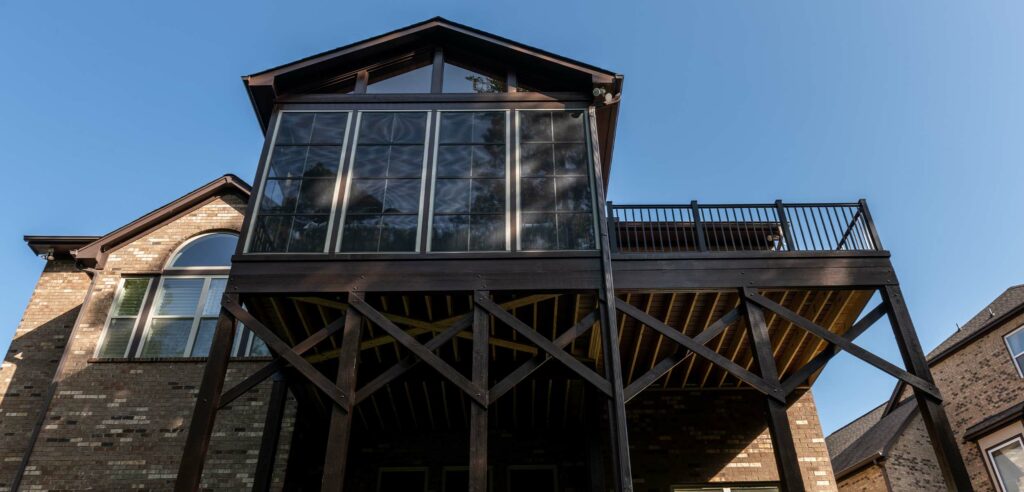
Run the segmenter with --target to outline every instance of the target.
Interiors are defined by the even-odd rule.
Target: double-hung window
[[[146,336],[141,348],[140,357],[173,357],[204,356],[208,354],[220,308],[220,301],[228,278],[220,276],[173,277],[164,276],[161,281]]]
[[[1017,492],[1024,491],[1024,442],[1019,436],[992,448],[988,449],[987,454],[997,482],[1002,492]]]
[[[121,280],[107,322],[96,351],[95,356],[99,358],[122,358],[127,356],[139,321],[142,309],[147,299],[152,279],[148,278],[126,278]]]
[[[1004,337],[1004,339],[1011,356],[1017,369],[1018,374],[1022,377],[1024,377],[1024,326],[1023,325]]]

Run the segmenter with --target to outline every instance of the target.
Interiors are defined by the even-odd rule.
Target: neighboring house
[[[251,192],[239,179],[227,175],[103,237],[27,237],[28,245],[47,262],[2,368],[0,489],[215,490],[645,491],[833,491],[837,489],[810,388],[827,362],[842,349],[914,385],[922,402],[939,401],[895,275],[864,201],[828,204],[628,205],[606,203],[623,80],[620,74],[437,18],[242,78],[266,139]],[[886,314],[893,319],[908,371],[887,364],[850,342]],[[927,404],[931,441],[938,449],[955,445],[941,405]],[[971,489],[959,454],[939,461],[952,489]],[[629,163],[628,172],[645,172],[642,163]]]
[[[1024,490],[1024,338],[1024,285],[1010,287],[935,349],[928,358],[932,373],[945,399],[944,405],[975,489],[1014,492]],[[915,402],[909,399],[906,389],[899,384],[892,399],[832,434],[826,439],[841,491],[910,490],[937,490],[942,488],[942,477]]]

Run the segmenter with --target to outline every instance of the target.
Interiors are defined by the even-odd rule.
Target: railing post
[[[613,201],[606,201],[606,217],[608,234],[610,251],[614,253],[618,251],[618,230],[614,213],[613,205]]]
[[[708,251],[705,233],[700,216],[700,211],[697,200],[692,200],[690,204],[693,224],[698,245],[699,251],[704,252]]]
[[[873,248],[876,250],[883,250],[875,225],[869,211],[866,199],[863,198],[858,201],[860,209],[869,233],[872,243]]]
[[[790,227],[788,219],[786,215],[782,200],[776,200],[775,205],[780,224],[787,249],[787,251],[795,251],[796,249],[793,241]]]

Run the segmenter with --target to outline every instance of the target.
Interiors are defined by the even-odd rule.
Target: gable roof
[[[928,361],[930,365],[935,364],[949,356],[978,338],[993,330],[1012,318],[1024,312],[1024,284],[1009,287],[999,296],[981,310],[956,332],[940,344],[928,354]]]
[[[190,211],[213,197],[233,193],[248,199],[251,192],[251,186],[243,180],[232,174],[226,174],[147,214],[105,235],[96,238],[87,244],[70,253],[80,262],[86,266],[102,268],[108,252],[120,245],[155,227]],[[32,246],[30,239],[39,236],[25,236]]]
[[[825,438],[837,481],[855,471],[877,459],[885,459],[897,438],[917,411],[916,400],[910,399],[901,404],[889,414],[883,416],[885,405],[881,405]]]

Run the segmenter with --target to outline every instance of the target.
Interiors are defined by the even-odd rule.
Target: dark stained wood
[[[956,437],[951,428],[942,404],[941,396],[926,391],[908,382],[911,386],[945,480],[948,490],[952,491],[969,492],[974,490],[967,470],[960,453]],[[881,289],[882,301],[887,307],[890,322],[905,365],[918,376],[929,383],[933,382],[928,363],[917,336],[901,290],[898,286],[886,286]]]
[[[216,326],[207,361],[202,378],[187,436],[175,486],[176,492],[192,492],[199,489],[202,473],[218,407],[218,400],[221,394],[233,343],[236,321],[229,309],[222,307]],[[237,296],[226,294],[222,302],[222,306],[230,303],[237,304]]]
[[[750,300],[769,310],[783,317],[805,330],[845,350],[852,355],[909,384],[941,400],[937,387],[931,382],[925,380],[896,366],[836,334],[829,331],[767,298],[750,290],[744,290],[745,298]]]
[[[799,492],[804,490],[799,465],[799,461],[784,401],[765,397],[767,421],[781,483],[781,490],[789,492]],[[761,308],[749,300],[751,295],[756,293],[754,289],[742,288],[742,305],[746,315],[749,335],[761,377],[770,385],[780,387],[779,377],[766,322]]]
[[[469,492],[488,492],[488,404],[472,400],[470,404],[470,441]],[[473,307],[472,376],[472,381],[477,387],[484,388],[489,387],[488,370],[490,356],[488,339],[489,335],[490,315],[478,305]],[[489,298],[489,292],[483,291],[476,291],[473,296],[477,298]],[[485,393],[485,402],[489,400]]]
[[[351,408],[347,411],[335,405],[332,409],[323,472],[322,491],[340,492],[343,487],[352,426],[353,412]],[[354,394],[357,382],[357,366],[363,318],[360,313],[353,309],[348,309],[344,319],[344,327],[336,381],[337,386],[346,394]]]
[[[261,443],[252,488],[253,492],[269,492],[271,484],[283,417],[285,412],[285,406],[287,399],[287,381],[282,372],[276,372],[273,377],[271,392],[267,408],[267,412],[261,438]]]

